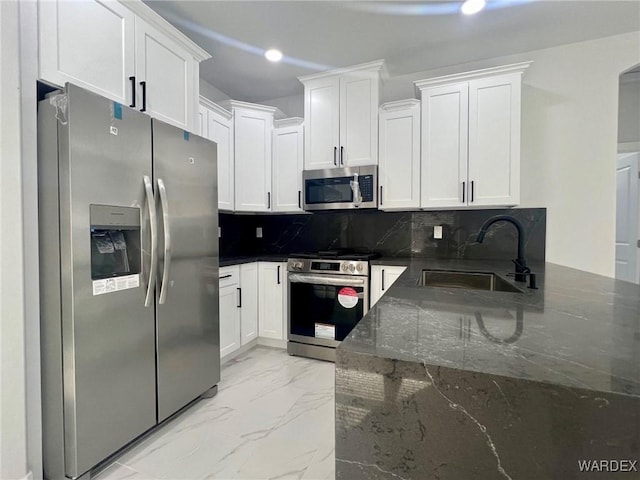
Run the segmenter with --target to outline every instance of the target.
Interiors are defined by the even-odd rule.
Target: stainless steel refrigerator
[[[44,464],[46,478],[79,477],[204,393],[213,393],[220,378],[218,298],[217,179],[216,144],[89,92],[69,83],[62,92],[40,102],[38,115],[39,191]]]

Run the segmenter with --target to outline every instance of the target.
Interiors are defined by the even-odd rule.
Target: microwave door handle
[[[171,236],[169,220],[168,202],[166,188],[163,180],[159,178],[157,182],[161,201],[163,221],[164,233],[164,254],[163,271],[161,287],[159,299],[159,304],[164,304],[166,300],[168,287],[171,258]]]
[[[157,260],[157,217],[155,205],[155,199],[153,194],[152,183],[150,177],[145,175],[143,179],[148,209],[149,221],[151,237],[150,267],[149,269],[147,289],[145,299],[145,307],[149,307],[151,305],[151,301],[156,278]]]

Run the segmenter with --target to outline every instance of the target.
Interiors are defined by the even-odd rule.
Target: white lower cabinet
[[[370,307],[376,304],[379,299],[385,294],[387,289],[395,282],[406,269],[406,266],[396,266],[374,265],[371,266],[370,301]]]
[[[286,298],[287,294],[286,289],[286,262],[259,262],[258,267],[258,279],[259,283],[258,294],[259,326],[258,335],[262,337],[271,339],[282,340],[286,339]]]
[[[380,107],[379,130],[380,145],[379,150],[379,210],[400,210],[417,209],[420,205],[420,101],[415,99],[386,103]]]
[[[240,343],[243,346],[255,339],[258,335],[258,320],[259,316],[258,303],[258,262],[240,265],[240,288],[239,292],[240,318],[241,329],[240,334]]]
[[[241,344],[240,329],[240,303],[239,292],[240,294],[239,282],[240,270],[238,266],[232,266],[219,269],[219,280],[220,284],[219,293],[220,357],[225,357],[239,348]]]

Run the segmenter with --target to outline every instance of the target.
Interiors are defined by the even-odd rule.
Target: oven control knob
[[[356,266],[356,268],[358,272],[362,272],[363,270],[363,265],[360,263],[359,262]]]
[[[349,267],[348,264],[344,263],[343,263],[341,268],[342,268],[343,271],[347,271]]]
[[[355,266],[353,264],[349,264],[349,271],[353,273],[355,270]]]
[[[293,262],[292,267],[294,269],[298,270],[302,269],[302,262]]]

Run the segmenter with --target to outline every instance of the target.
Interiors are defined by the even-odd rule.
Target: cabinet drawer
[[[221,289],[227,286],[238,285],[239,283],[239,266],[233,266],[223,267],[219,269],[219,288]]]

